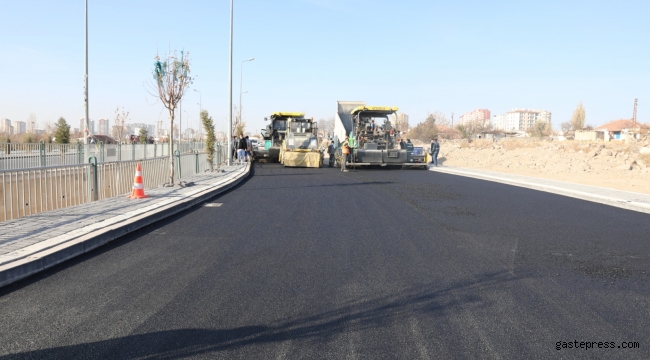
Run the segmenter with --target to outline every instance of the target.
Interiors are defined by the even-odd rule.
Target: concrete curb
[[[190,208],[232,188],[237,185],[250,174],[250,162],[239,175],[224,182],[219,182],[202,190],[172,202],[115,223],[103,227],[89,226],[89,230],[83,234],[79,233],[70,236],[69,240],[50,247],[45,247],[40,251],[31,254],[15,261],[0,265],[0,288],[37,273],[75,257],[83,254],[134,231],[147,226]]]
[[[474,173],[455,168],[443,167],[430,168],[429,171],[439,172],[490,181],[547,192],[565,196],[598,203],[644,213],[650,214],[650,204],[641,203],[620,198],[595,194],[587,192],[563,188],[551,185],[537,183],[492,175]],[[552,180],[558,182],[560,181]]]

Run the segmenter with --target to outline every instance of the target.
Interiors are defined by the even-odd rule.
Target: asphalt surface
[[[586,358],[648,359],[650,355],[650,220],[649,215],[512,186],[420,170],[371,169],[343,173],[335,169],[286,169],[274,163],[254,166],[253,175],[237,188],[210,201],[221,206],[197,207],[38,275],[0,290],[0,359],[134,359],[138,358],[311,359]],[[639,349],[622,348],[624,342]]]

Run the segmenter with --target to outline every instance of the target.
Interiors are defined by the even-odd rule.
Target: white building
[[[155,125],[147,125],[146,127],[148,135],[149,136],[155,136],[156,132],[156,128]]]
[[[9,119],[2,119],[2,121],[0,123],[0,131],[7,134],[13,134],[13,130],[14,128],[12,125],[12,121]]]
[[[95,121],[93,120],[89,120],[89,133],[92,134],[96,134],[95,123]],[[80,132],[85,132],[86,128],[85,123],[85,118],[80,118],[80,124],[79,129],[82,131]]]
[[[101,118],[98,121],[97,135],[104,135],[109,136],[110,134],[110,130],[109,119]]]
[[[26,133],[27,127],[27,123],[23,121],[14,121],[13,123],[14,133],[17,134],[22,134]]]
[[[492,125],[495,130],[512,131],[525,131],[532,127],[535,122],[539,120],[551,124],[551,112],[543,110],[517,109],[513,109],[505,114],[499,115],[495,115],[492,120]]]
[[[491,116],[490,110],[486,109],[476,109],[476,110],[464,114],[460,116],[458,120],[458,124],[467,125],[474,124],[478,124],[486,128],[489,125]]]

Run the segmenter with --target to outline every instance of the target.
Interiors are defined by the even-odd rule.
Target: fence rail
[[[169,156],[169,144],[103,144],[102,142],[94,144],[49,144],[43,142],[39,143],[0,143],[0,170],[8,170],[84,164],[84,154],[96,157],[99,163],[153,158],[164,156]],[[173,151],[179,151],[185,153],[205,150],[205,142],[187,142],[182,144],[173,143]]]
[[[93,155],[89,163],[10,170],[0,170],[0,202],[1,212],[0,221],[5,221],[43,212],[128,194],[132,188],[136,164],[141,163],[145,190],[155,188],[169,181],[169,156],[161,156],[138,160],[130,160],[107,162],[101,162]],[[182,154],[178,151],[174,155],[175,167],[175,175],[178,180],[209,170],[206,152],[195,151]],[[216,144],[213,163],[217,169],[227,158],[227,145]]]

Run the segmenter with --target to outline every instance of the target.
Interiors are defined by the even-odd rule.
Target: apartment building
[[[14,132],[14,128],[12,125],[12,121],[9,119],[2,119],[0,122],[0,131],[6,134],[13,134]]]
[[[27,129],[27,123],[23,121],[13,121],[13,128],[14,134],[22,134],[26,133]]]
[[[98,121],[97,135],[104,135],[109,136],[110,134],[110,130],[109,119],[101,118]]]
[[[467,113],[460,116],[458,120],[458,124],[466,125],[471,124],[479,124],[483,126],[488,126],[491,118],[491,114],[490,110],[486,109],[477,109]]]
[[[95,127],[95,121],[93,120],[89,120],[89,133],[92,134],[96,134]],[[83,132],[85,132],[86,128],[85,123],[85,118],[80,118],[80,120],[79,125],[80,123],[79,129]]]
[[[532,127],[535,122],[539,120],[551,124],[551,112],[543,110],[517,109],[513,109],[505,114],[499,115],[495,115],[492,120],[492,125],[495,130],[512,131],[525,131]]]

